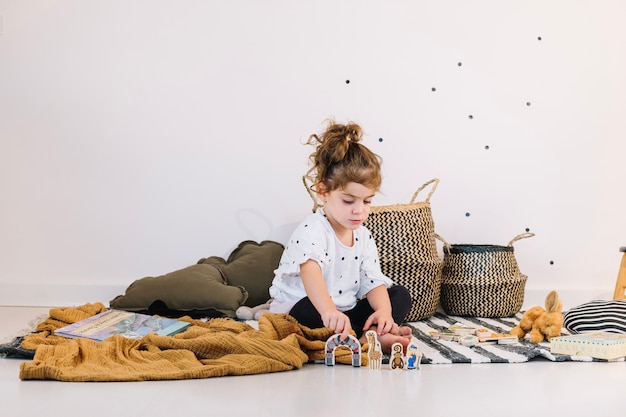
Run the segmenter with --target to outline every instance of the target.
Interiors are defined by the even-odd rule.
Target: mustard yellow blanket
[[[106,307],[101,302],[70,308],[58,308],[50,310],[50,317],[39,325],[34,333],[25,337],[22,343],[23,348],[36,351],[33,361],[21,363],[20,378],[24,380],[45,379],[64,381],[132,381],[188,379],[275,372],[299,369],[307,362],[325,359],[325,341],[333,334],[329,329],[311,329],[301,325],[289,315],[265,313],[259,320],[259,330],[247,324],[229,319],[215,319],[205,322],[186,317],[179,319],[192,323],[188,329],[173,336],[159,336],[151,333],[140,340],[131,339],[116,335],[99,342],[88,339],[70,339],[54,335],[54,330],[105,311]],[[336,354],[336,363],[351,364],[351,353],[346,349],[337,349]],[[362,353],[362,365],[367,366],[368,356]]]

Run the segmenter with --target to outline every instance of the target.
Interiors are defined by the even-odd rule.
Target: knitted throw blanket
[[[289,315],[265,313],[259,320],[259,330],[245,323],[229,319],[217,318],[204,322],[186,317],[179,319],[192,323],[185,331],[172,336],[147,335],[140,340],[131,339],[116,335],[99,342],[84,338],[70,339],[52,334],[55,329],[79,321],[106,310],[104,304],[96,303],[78,307],[51,309],[49,318],[38,326],[35,333],[26,336],[22,342],[22,348],[36,350],[33,361],[21,363],[20,376],[21,380],[46,379],[65,381],[134,381],[192,379],[232,375],[243,375],[285,371],[299,369],[307,362],[324,359],[326,341],[333,333],[328,329],[311,329],[301,325]],[[336,363],[351,364],[351,354],[348,349],[340,348],[335,353]],[[362,353],[362,365],[367,366],[367,354]]]

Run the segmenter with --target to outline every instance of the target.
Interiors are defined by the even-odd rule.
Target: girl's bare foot
[[[382,352],[387,354],[391,353],[391,347],[393,344],[398,342],[401,343],[405,352],[407,348],[412,337],[412,331],[410,327],[404,326],[401,327],[397,325],[393,327],[392,331],[383,335],[378,335],[378,339],[381,345]]]

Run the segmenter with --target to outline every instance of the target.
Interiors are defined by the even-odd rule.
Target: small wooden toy
[[[490,337],[479,338],[479,342],[486,344],[513,344],[519,342],[516,335],[509,334],[495,333],[491,333]]]
[[[476,333],[476,328],[468,327],[464,326],[460,324],[456,324],[449,327],[450,331],[451,331],[459,336],[471,335],[475,335]]]
[[[446,341],[458,341],[459,337],[456,333],[450,332],[441,332],[440,335],[440,339]]]
[[[459,341],[460,344],[467,347],[471,347],[479,343],[479,339],[477,336],[473,335],[462,335],[464,336],[460,336]]]
[[[403,352],[403,347],[401,343],[397,342],[392,344],[391,351],[391,357],[389,363],[390,369],[404,369],[405,363]]]
[[[352,366],[357,367],[361,367],[361,346],[358,340],[354,336],[350,335],[344,340],[341,340],[341,334],[338,333],[327,339],[325,351],[325,364],[328,366],[335,366],[335,351],[337,347],[346,346],[352,351]]]
[[[366,333],[366,337],[369,345],[368,354],[368,358],[369,360],[368,365],[369,369],[381,369],[382,355],[382,351],[380,343],[377,338],[376,332],[372,330],[368,330]]]
[[[422,354],[414,343],[410,343],[407,349],[406,362],[406,370],[420,369],[421,360],[423,355]]]
[[[491,331],[485,328],[480,328],[476,330],[476,335],[479,339],[485,339],[490,337],[492,333]]]

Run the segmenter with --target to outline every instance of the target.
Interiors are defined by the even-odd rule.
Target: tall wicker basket
[[[430,204],[430,200],[440,180],[435,178],[420,186],[408,204],[401,204],[381,206],[373,206],[365,223],[375,239],[377,244],[382,272],[396,283],[408,289],[412,299],[411,308],[405,320],[410,321],[416,321],[432,316],[438,307],[441,287],[442,260],[437,252],[434,225]],[[425,200],[416,202],[419,193],[432,183],[432,188]]]
[[[521,239],[534,236],[534,233],[523,233],[512,239],[507,246],[487,245],[474,245],[464,244],[444,245],[444,254],[441,295],[441,305],[445,312],[451,315],[479,317],[507,317],[519,312],[524,300],[525,284],[527,280],[527,276],[521,273],[514,255],[513,243]]]

